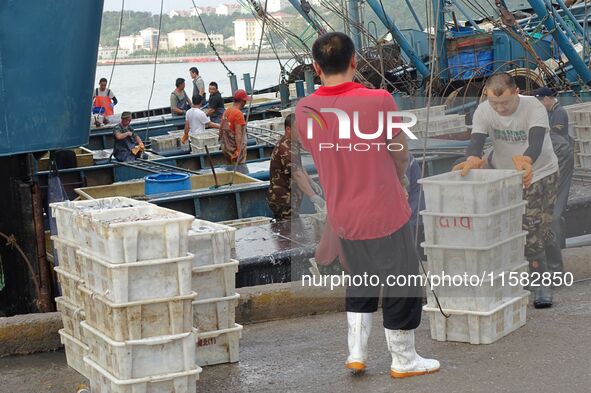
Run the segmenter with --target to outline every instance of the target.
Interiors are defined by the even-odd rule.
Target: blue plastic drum
[[[145,195],[149,195],[165,193],[188,190],[191,190],[191,182],[189,174],[183,173],[161,173],[145,176]]]

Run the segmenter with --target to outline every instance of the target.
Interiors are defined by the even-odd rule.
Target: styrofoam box
[[[582,140],[591,140],[591,125],[576,125],[575,127],[577,139]],[[587,124],[591,124],[591,123],[587,123]]]
[[[112,264],[96,256],[78,250],[77,254],[81,261],[83,269],[83,277],[88,288],[114,303],[125,303],[146,300],[158,299],[189,295],[191,294],[191,271],[193,255],[189,254],[183,257],[154,260],[124,264]]]
[[[140,340],[115,341],[90,326],[85,322],[81,322],[88,347],[88,357],[116,378],[121,379],[132,379],[164,374],[188,371],[195,367],[195,331],[174,335],[158,336]]]
[[[476,214],[461,214],[433,213],[426,211],[419,212],[423,218],[425,238],[426,243],[434,245],[447,246],[478,247],[488,247],[522,232],[522,217],[525,211],[526,202],[522,202],[490,213]]]
[[[237,323],[231,328],[208,332],[198,333],[197,338],[196,363],[200,366],[239,362],[239,342],[243,327]]]
[[[489,311],[497,307],[507,300],[517,297],[523,293],[523,287],[518,285],[509,285],[509,273],[516,273],[519,278],[521,274],[528,272],[529,262],[522,262],[508,271],[495,273],[493,279],[487,274],[476,275],[484,281],[478,283],[474,280],[471,285],[469,279],[460,285],[457,286],[449,282],[444,286],[439,286],[434,288],[436,294],[442,308],[446,309],[450,309],[474,311]],[[427,305],[434,308],[438,307],[433,293],[430,288],[427,288]]]
[[[527,232],[523,230],[521,233],[502,241],[487,247],[450,247],[431,245],[424,242],[421,244],[427,257],[429,270],[434,274],[439,274],[444,271],[448,274],[452,275],[473,274],[480,275],[483,271],[492,272],[500,272],[508,269],[514,261],[519,261],[524,259],[524,249]]]
[[[88,346],[67,333],[64,329],[60,329],[59,332],[61,343],[64,344],[67,364],[76,371],[88,379],[91,371],[83,360],[84,356],[88,353]]]
[[[580,148],[581,153],[582,153],[586,155],[591,155],[591,140],[578,140],[577,142]]]
[[[484,312],[443,309],[449,318],[444,317],[437,307],[424,306],[423,310],[428,314],[430,323],[431,337],[438,341],[446,341],[467,342],[473,344],[490,344],[514,331],[526,323],[526,315],[529,292],[524,290],[522,295],[507,301],[490,311]]]
[[[201,332],[211,331],[230,328],[234,327],[235,321],[235,310],[240,297],[239,293],[228,297],[197,300],[192,303],[193,307],[193,326]]]
[[[193,324],[192,303],[196,296],[196,292],[188,295],[154,300],[116,304],[84,287],[80,288],[84,298],[86,322],[92,327],[104,334],[111,339],[117,341],[137,340],[159,336],[180,334],[192,331]]]
[[[90,386],[92,393],[196,393],[196,383],[202,370],[199,366],[195,366],[190,370],[178,373],[166,374],[135,379],[124,380],[118,379],[87,357],[83,358],[88,368],[90,376]]]
[[[582,168],[587,169],[591,169],[591,154],[588,155],[584,154],[578,154]]]
[[[462,177],[459,171],[449,172],[417,180],[423,187],[425,198],[426,210],[433,213],[467,213],[472,214],[489,213],[518,203],[523,200],[522,174],[514,170],[481,169],[470,171],[467,175]]]
[[[74,242],[57,236],[51,236],[57,256],[59,265],[66,272],[81,276],[81,270],[79,262],[76,256],[76,250],[78,249],[78,245]]]
[[[81,291],[79,290],[78,285],[83,283],[82,278],[70,273],[69,273],[58,267],[55,267],[54,269],[56,273],[58,281],[60,285],[61,293],[63,298],[76,307],[83,308],[84,305]]]
[[[165,258],[176,258],[187,254],[187,235],[194,218],[193,216],[153,205],[122,210],[102,211],[76,217],[76,223],[80,229],[77,240],[81,249],[86,249],[96,255],[100,255],[111,263],[126,263]]]
[[[235,260],[230,260],[230,262],[220,264],[195,267],[192,270],[192,289],[198,293],[198,299],[220,298],[230,296],[235,293],[235,276],[238,270],[239,261]]]
[[[77,227],[74,221],[74,216],[78,214],[86,214],[95,211],[100,211],[116,209],[124,209],[137,206],[146,206],[150,205],[148,202],[135,200],[130,198],[122,197],[112,197],[91,200],[73,201],[68,201],[49,204],[52,210],[52,215],[56,220],[58,235],[61,239],[76,241],[76,237]]]
[[[233,235],[237,228],[201,220],[195,220],[192,225],[188,235],[188,251],[195,256],[193,266],[195,267],[207,265],[224,263],[230,261],[231,251],[235,244],[232,243]]]
[[[61,313],[64,331],[76,339],[84,343],[84,338],[79,324],[85,319],[85,314],[84,310],[68,301],[63,297],[58,297],[55,299],[57,311]]]

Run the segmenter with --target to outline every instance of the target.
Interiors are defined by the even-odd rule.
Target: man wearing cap
[[[556,202],[554,206],[552,228],[554,235],[554,241],[546,245],[546,254],[548,267],[551,272],[563,273],[564,271],[561,247],[564,234],[562,229],[564,220],[562,216],[567,204],[572,177],[574,169],[574,141],[570,136],[568,132],[569,128],[569,121],[567,112],[560,104],[556,98],[554,90],[547,87],[542,87],[534,91],[534,96],[539,99],[548,112],[550,131],[550,136],[554,151],[558,159],[559,171]]]
[[[487,99],[479,105],[473,116],[473,127],[465,161],[454,166],[453,170],[460,170],[463,177],[471,170],[483,167],[485,163],[482,158],[483,146],[488,135],[492,140],[493,148],[487,160],[488,166],[499,169],[516,169],[523,172],[523,199],[527,201],[526,210],[523,219],[523,229],[528,231],[525,249],[525,256],[531,266],[530,287],[534,292],[534,308],[552,307],[552,296],[545,250],[546,245],[553,241],[552,220],[558,180],[558,160],[553,150],[549,132],[548,116],[545,109],[536,98],[519,95],[519,90],[512,76],[506,73],[499,73],[488,78],[485,87]]]
[[[248,95],[244,89],[237,89],[233,96],[234,103],[231,107],[225,110],[220,125],[220,138],[222,150],[228,164],[244,164],[246,161],[246,122],[242,110],[248,100]]]
[[[132,161],[141,156],[145,148],[139,136],[134,131],[130,124],[132,115],[131,112],[126,111],[122,113],[120,123],[113,128],[114,143],[113,152],[113,156],[120,162]]]

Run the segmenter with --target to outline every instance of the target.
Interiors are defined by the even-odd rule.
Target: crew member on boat
[[[108,80],[104,77],[99,80],[99,87],[94,89],[93,94],[93,112],[104,115],[106,117],[112,116],[114,113],[114,106],[119,102],[111,89],[107,87]]]
[[[173,91],[170,96],[170,101],[171,111],[172,115],[181,116],[185,116],[187,111],[191,108],[191,102],[185,91],[185,78],[177,78],[175,82],[176,87]]]
[[[224,112],[220,125],[220,129],[219,133],[220,137],[222,151],[229,165],[243,165],[246,161],[246,155],[247,151],[246,146],[246,121],[242,112],[249,98],[245,90],[237,89],[233,96],[233,105]]]
[[[292,133],[295,121],[295,114],[289,114],[284,121],[285,133],[273,150],[270,161],[270,183],[267,195],[267,201],[274,218],[278,221],[291,219],[298,216],[299,209],[304,195],[308,196],[314,205],[315,211],[320,212],[325,211],[326,205],[321,196],[322,190],[320,186],[312,180],[302,166],[300,152],[300,148],[296,133]]]
[[[145,147],[140,138],[134,131],[130,124],[132,116],[131,112],[126,111],[122,113],[120,123],[113,128],[114,144],[113,151],[113,155],[119,162],[133,161],[137,158],[141,157],[145,149]]]

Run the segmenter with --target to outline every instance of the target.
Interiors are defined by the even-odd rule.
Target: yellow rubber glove
[[[465,161],[456,165],[452,169],[452,171],[461,170],[461,176],[466,176],[471,169],[478,169],[485,165],[485,162],[480,158],[476,156],[469,156]]]
[[[142,152],[143,151],[145,150],[145,145],[141,142],[140,141],[139,145],[138,145]]]
[[[181,139],[181,143],[184,144],[188,141],[189,137],[189,134],[187,133],[185,133]]]
[[[519,171],[526,171],[523,175],[523,184],[525,188],[529,187],[533,178],[533,173],[532,164],[533,162],[531,158],[527,156],[514,156],[512,158],[515,168]]]

